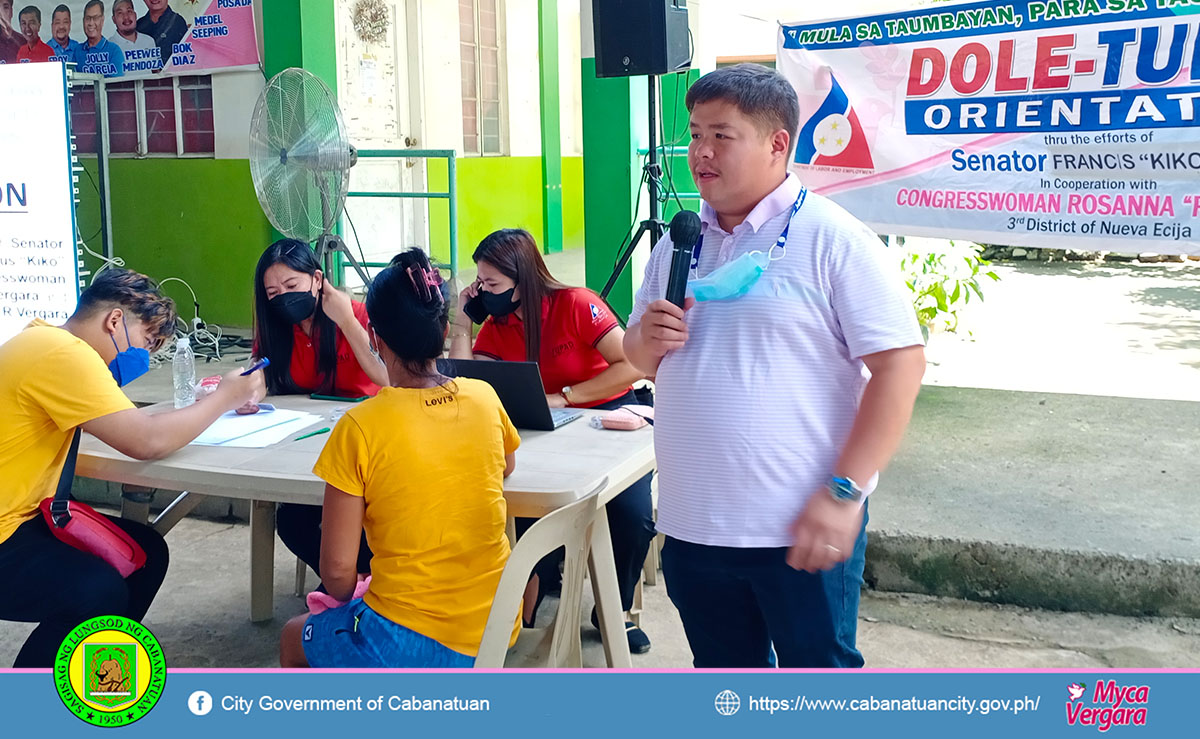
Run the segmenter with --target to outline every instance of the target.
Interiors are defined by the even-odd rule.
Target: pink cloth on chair
[[[312,591],[306,597],[306,603],[311,615],[315,615],[331,609],[345,605],[346,602],[339,601],[326,593],[318,591]],[[369,574],[365,579],[360,580],[355,588],[352,599],[360,598],[367,592],[371,578]]]

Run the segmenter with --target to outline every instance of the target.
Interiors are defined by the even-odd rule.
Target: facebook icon
[[[188,697],[188,707],[193,714],[199,716],[207,715],[212,710],[213,704],[213,700],[211,695],[205,691],[195,691]]]

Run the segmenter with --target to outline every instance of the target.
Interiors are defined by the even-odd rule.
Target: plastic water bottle
[[[188,337],[184,336],[178,339],[174,355],[173,367],[174,403],[175,408],[182,408],[192,405],[196,400],[195,390],[196,374],[194,356]]]

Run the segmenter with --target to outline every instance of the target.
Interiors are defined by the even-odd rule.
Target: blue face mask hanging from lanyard
[[[757,250],[749,252],[728,263],[717,268],[704,277],[690,280],[686,291],[699,302],[736,299],[748,293],[772,262],[782,258],[786,255],[786,243],[792,221],[806,199],[807,188],[801,190],[791,210],[786,224],[778,239],[768,252]],[[703,235],[693,249],[692,268],[694,274],[698,266],[703,243]]]

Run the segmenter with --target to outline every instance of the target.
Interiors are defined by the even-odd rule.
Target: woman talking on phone
[[[451,335],[450,358],[538,362],[548,404],[553,408],[571,407],[609,409],[636,403],[631,384],[645,376],[626,359],[622,346],[624,332],[604,301],[589,289],[564,286],[550,275],[533,236],[523,229],[501,229],[484,238],[472,255],[478,269],[478,279],[462,291]],[[655,528],[652,515],[651,480],[649,473],[606,504],[623,609],[629,610]],[[559,581],[558,558],[550,555],[538,565],[525,600],[524,621],[531,625],[543,595]],[[631,653],[644,653],[650,649],[650,639],[632,622],[625,623]],[[517,519],[518,537],[532,524],[533,519]],[[477,338],[471,343],[471,319],[483,324]]]
[[[370,350],[365,306],[334,287],[325,279],[311,246],[294,239],[280,239],[266,248],[256,267],[254,289],[254,356],[272,360],[264,374],[269,395],[314,394],[355,399],[375,395],[387,379],[386,369]],[[284,544],[319,575],[321,506],[280,504],[277,514],[277,531]],[[369,574],[371,553],[363,538],[357,569]]]

